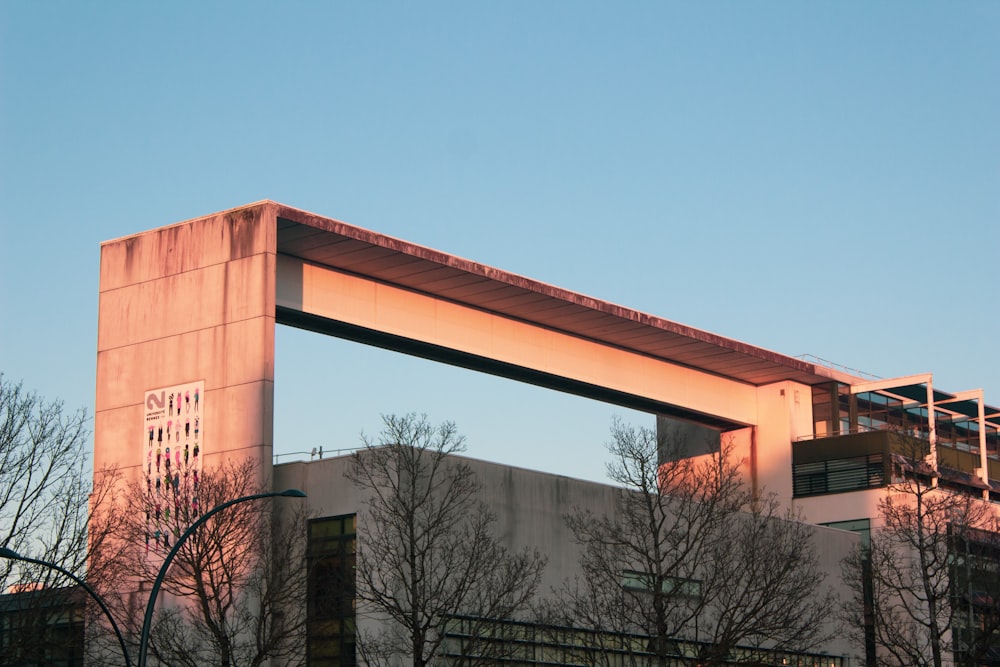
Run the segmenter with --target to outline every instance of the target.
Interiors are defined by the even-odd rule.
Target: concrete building
[[[548,597],[570,578],[582,575],[579,560],[581,550],[564,518],[573,511],[589,511],[595,516],[617,517],[616,487],[462,457],[482,485],[481,499],[497,514],[496,528],[504,546],[513,551],[536,548],[549,559],[539,590],[540,598]],[[308,554],[316,562],[328,557],[353,578],[355,540],[362,537],[367,528],[363,505],[366,491],[346,481],[345,474],[351,464],[351,456],[282,464],[274,467],[274,487],[307,489],[311,516]],[[309,635],[310,664],[319,667],[344,667],[355,664],[355,634],[377,628],[377,621],[356,614],[353,601],[348,605],[326,604],[320,598],[309,603],[318,617],[310,620]],[[581,641],[579,628],[539,626],[528,622],[517,632],[518,650],[506,663],[523,667],[548,664],[581,665],[597,664],[628,665],[635,656],[620,648],[620,657],[592,661],[584,656],[598,641]],[[843,667],[857,663],[856,649],[841,635],[835,635],[812,651],[776,656],[774,664],[799,664],[814,667]],[[837,573],[842,559],[858,545],[858,536],[846,531],[816,526],[812,537],[823,572]],[[455,645],[463,639],[459,625],[445,644],[445,655],[459,656]],[[835,632],[838,619],[832,609],[824,632]],[[679,656],[696,648],[680,642],[676,649]],[[827,583],[841,594],[839,578],[831,575]]]
[[[273,467],[274,326],[283,324],[611,403],[708,430],[733,442],[748,484],[775,492],[787,506],[799,507],[810,522],[863,532],[877,526],[877,501],[915,448],[924,453],[920,460],[943,485],[1000,503],[1000,409],[987,405],[981,391],[942,391],[929,374],[877,382],[747,344],[273,202],[262,202],[107,242],[102,245],[95,423],[95,469],[113,466],[150,485],[177,483],[177,476],[238,456],[256,458],[266,479],[301,479],[315,506],[335,517],[354,513],[347,499],[327,497],[316,477],[334,473],[335,461]],[[572,483],[519,470],[514,476],[540,486]],[[174,461],[171,476],[152,473],[152,461]]]
[[[20,591],[0,594],[0,665],[45,665],[55,667],[81,667],[84,663],[84,612],[86,597],[83,590],[77,586]]]

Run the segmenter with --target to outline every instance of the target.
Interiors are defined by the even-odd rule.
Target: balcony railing
[[[793,443],[793,490],[795,497],[875,488],[887,485],[891,480],[893,462],[909,461],[916,464],[921,463],[930,452],[930,443],[923,438],[885,430],[862,430],[847,434],[801,440]],[[1000,487],[1000,460],[987,459],[989,485],[975,475],[981,464],[981,455],[938,442],[936,449],[938,469],[942,479],[963,486],[968,486],[978,489]]]
[[[830,493],[838,493],[880,487],[885,485],[887,477],[886,459],[881,453],[863,456],[806,463],[793,464],[793,493],[797,497]]]
[[[920,460],[929,453],[929,443],[919,438],[888,431],[867,430],[848,434],[801,441],[793,443],[793,493],[797,497],[830,493],[839,493],[886,486],[891,478],[890,463],[894,454],[915,460]]]

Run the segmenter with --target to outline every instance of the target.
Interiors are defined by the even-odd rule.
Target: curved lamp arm
[[[146,656],[154,607],[157,596],[170,564],[184,542],[192,534],[213,515],[235,504],[270,497],[289,497],[302,498],[307,497],[305,493],[296,489],[288,489],[284,491],[261,493],[237,498],[218,505],[197,519],[177,540],[165,559],[151,590],[143,622],[140,641],[138,663],[139,667],[146,667]]]
[[[131,667],[132,663],[122,634],[108,607],[100,596],[84,581],[71,572],[56,564],[24,556],[6,547],[0,547],[0,557],[17,560],[50,568],[68,577],[81,587],[96,601],[111,624],[120,645],[127,667]]]

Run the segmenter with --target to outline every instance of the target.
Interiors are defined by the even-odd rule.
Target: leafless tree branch
[[[356,453],[348,476],[367,496],[359,516],[357,563],[358,614],[386,620],[389,629],[376,633],[363,633],[358,639],[359,650],[368,664],[385,664],[389,659],[403,657],[417,667],[424,667],[441,654],[447,624],[459,616],[483,620],[479,632],[487,634],[487,624],[510,619],[526,608],[537,587],[546,560],[535,551],[512,553],[498,542],[494,533],[495,516],[477,497],[481,485],[468,465],[452,455],[464,451],[464,440],[450,421],[434,427],[425,418],[412,415],[384,417],[384,429],[377,440],[365,438],[365,448]],[[469,642],[461,661],[471,666],[490,659],[503,642]]]
[[[208,520],[182,545],[166,575],[150,638],[150,654],[164,663],[178,665],[256,666],[279,657],[289,665],[305,663],[305,599],[307,580],[305,557],[306,517],[304,507],[275,518],[272,500],[235,504]],[[138,636],[144,611],[145,594],[135,594],[141,583],[154,581],[168,547],[150,539],[149,519],[154,516],[167,520],[172,541],[177,539],[198,516],[193,508],[154,501],[140,483],[130,483],[125,492],[101,515],[114,526],[114,537],[98,555],[106,564],[105,575],[95,582],[111,601],[133,637]],[[203,472],[197,489],[199,508],[208,509],[238,497],[261,492],[259,466],[249,458]]]
[[[824,635],[825,600],[829,599],[812,540],[812,529],[780,510],[774,497],[755,498],[743,482],[727,441],[716,453],[690,459],[680,454],[685,449],[680,432],[658,435],[653,429],[637,428],[616,420],[611,427],[609,478],[622,486],[614,513],[603,515],[577,510],[566,519],[583,551],[581,577],[559,590],[560,623],[600,631],[587,636],[595,643],[580,655],[598,664],[607,657],[603,643],[611,641],[631,661],[640,662],[652,653],[658,665],[688,661],[692,664],[712,665],[759,660],[762,652],[810,650]]]
[[[848,627],[856,643],[863,645],[866,627],[872,634],[879,656],[879,664],[890,666],[941,667],[955,656],[956,664],[979,665],[1000,640],[1000,537],[996,510],[982,499],[956,489],[942,489],[933,470],[923,462],[923,449],[916,449],[893,463],[893,482],[879,504],[880,527],[872,532],[870,546],[863,546],[843,562],[843,574],[852,594],[847,610]]]

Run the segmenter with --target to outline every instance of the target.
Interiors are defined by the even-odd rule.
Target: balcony
[[[1000,495],[1000,461],[990,456],[987,468],[989,483],[985,484],[975,473],[982,466],[979,453],[956,448],[947,443],[939,443],[936,448],[938,473],[934,473],[923,461],[930,451],[929,442],[921,438],[884,430],[859,432],[842,435],[809,439],[793,443],[792,456],[794,497],[801,497],[884,487],[891,482],[893,461],[908,470],[940,477],[942,484],[948,483],[956,488],[989,489],[991,493]]]
[[[809,440],[793,443],[792,454],[793,476],[793,495],[799,497],[853,491],[886,486],[891,478],[891,463],[895,455],[918,461],[929,453],[929,443],[921,439],[889,431],[869,431]]]

